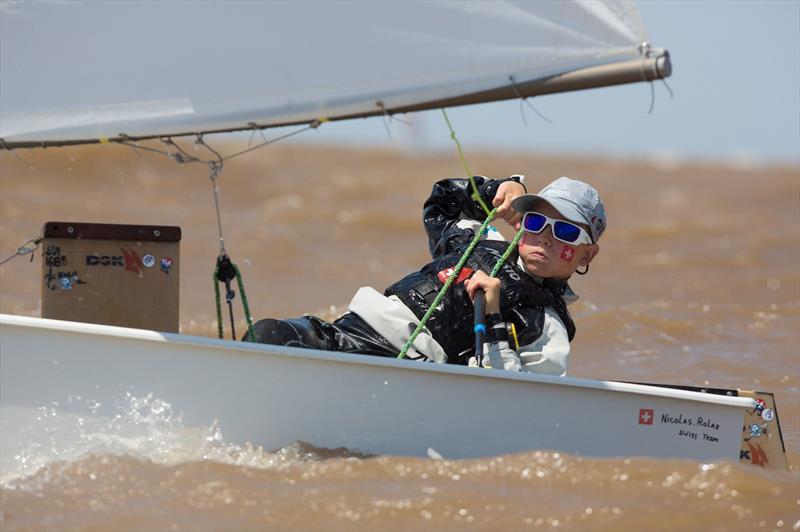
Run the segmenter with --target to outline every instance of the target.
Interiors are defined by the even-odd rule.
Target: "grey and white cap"
[[[603,203],[596,189],[584,182],[566,177],[561,177],[546,186],[537,194],[528,194],[517,197],[512,203],[512,207],[521,213],[534,211],[541,201],[545,201],[570,221],[587,225],[590,230],[592,240],[596,243],[606,228],[606,217]]]

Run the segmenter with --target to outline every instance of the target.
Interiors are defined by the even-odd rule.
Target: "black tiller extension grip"
[[[475,344],[475,356],[478,367],[482,367],[484,338],[486,330],[485,319],[485,313],[486,297],[484,292],[482,289],[478,289],[475,294],[474,302],[474,322]]]

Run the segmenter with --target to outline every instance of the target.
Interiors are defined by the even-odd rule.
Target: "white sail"
[[[648,40],[634,4],[625,0],[375,2],[127,1],[4,2],[0,6],[0,147],[62,144],[124,138],[142,138],[313,122],[476,102],[669,76],[669,64],[663,55],[659,63],[641,44]],[[629,64],[628,77],[615,80],[602,74],[592,82],[552,83],[565,74],[616,64]]]

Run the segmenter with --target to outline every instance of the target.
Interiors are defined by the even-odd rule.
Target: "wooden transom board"
[[[146,329],[165,332],[179,332],[179,280],[181,231],[180,227],[62,222],[47,222],[44,226],[42,248],[42,317],[47,318]]]
[[[756,402],[756,407],[751,411],[745,411],[742,440],[740,452],[740,462],[767,468],[789,469],[774,394],[766,392],[739,390],[738,396],[753,398]]]

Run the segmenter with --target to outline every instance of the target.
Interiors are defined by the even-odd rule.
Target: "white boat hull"
[[[686,458],[696,460],[739,459],[744,413],[754,407],[754,400],[648,386],[443,365],[424,364],[377,357],[251,344],[80,323],[0,315],[0,410],[10,412],[56,405],[68,413],[72,407],[68,398],[78,396],[101,403],[98,415],[113,415],[112,408],[128,393],[138,396],[152,395],[171,404],[188,426],[208,426],[217,421],[227,442],[258,444],[272,450],[300,440],[322,447],[345,447],[368,453],[426,456],[431,448],[446,458],[467,458],[543,449],[600,457],[637,456]],[[24,444],[25,431],[15,425],[16,416],[0,415],[2,446],[7,451]]]

